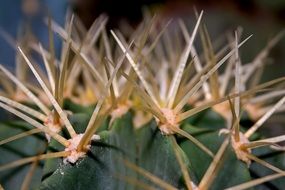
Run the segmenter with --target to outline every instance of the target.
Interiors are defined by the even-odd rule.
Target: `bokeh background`
[[[222,0],[218,1],[210,0],[138,0],[123,0],[119,1],[115,0],[1,0],[0,13],[0,30],[9,34],[12,38],[16,39],[25,35],[25,31],[31,30],[35,38],[39,40],[46,45],[48,41],[48,32],[47,27],[44,23],[44,17],[49,13],[55,21],[62,25],[64,24],[65,16],[68,9],[72,10],[80,17],[87,28],[90,27],[95,18],[102,13],[109,15],[109,27],[113,28],[117,27],[119,22],[126,21],[135,26],[142,20],[142,9],[146,7],[152,12],[166,20],[172,18],[183,18],[189,26],[194,23],[195,18],[193,8],[205,11],[204,20],[209,30],[212,40],[226,34],[226,32],[235,30],[240,25],[243,29],[244,37],[250,34],[254,35],[247,45],[242,48],[242,61],[245,63],[249,61],[265,46],[269,39],[285,28],[285,0],[279,0],[270,1],[266,0]],[[266,78],[276,77],[285,74],[285,69],[284,65],[285,55],[283,50],[285,49],[285,41],[283,38],[273,49],[270,54],[269,61],[275,60],[265,68]],[[8,67],[12,69],[15,64],[15,49],[0,36],[0,62]],[[56,48],[59,55],[61,43],[59,39],[56,39]]]

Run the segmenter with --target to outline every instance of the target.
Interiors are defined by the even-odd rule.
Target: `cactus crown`
[[[20,59],[15,75],[0,64],[1,77],[5,78],[1,82],[0,107],[15,115],[22,120],[0,122],[1,149],[0,182],[8,189],[28,188],[49,189],[213,189],[245,189],[264,184],[269,187],[281,188],[285,185],[281,178],[285,176],[281,142],[285,140],[283,135],[271,137],[257,131],[274,113],[283,111],[285,100],[283,86],[284,78],[279,78],[259,85],[260,74],[270,49],[283,37],[283,32],[276,35],[252,62],[243,65],[239,55],[239,50],[251,36],[243,39],[241,30],[237,29],[234,35],[229,35],[228,44],[221,48],[215,46],[202,22],[203,10],[197,17],[197,21],[190,35],[184,22],[167,23],[162,26],[162,22],[148,16],[135,30],[123,25],[125,33],[106,30],[107,17],[101,15],[87,32],[78,19],[71,15],[64,29],[49,18],[45,21],[49,28],[49,48],[45,49],[40,43],[21,44],[17,47]],[[61,59],[57,59],[53,45],[54,31],[64,40]],[[44,68],[34,62],[30,55],[33,50],[42,56]],[[197,36],[201,38],[203,54],[199,56],[195,48]],[[12,168],[28,165],[24,173],[11,173]],[[177,26],[172,32],[169,27],[170,24]],[[30,72],[34,75],[33,81],[28,77]],[[13,180],[19,180],[23,182],[15,185]],[[251,121],[250,126],[244,121]]]

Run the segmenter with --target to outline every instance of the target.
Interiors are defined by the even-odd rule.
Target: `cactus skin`
[[[102,131],[100,134],[101,138],[100,142],[94,142],[93,147],[90,152],[90,155],[84,158],[74,165],[62,165],[50,176],[44,180],[40,188],[41,189],[114,189],[136,189],[136,187],[119,179],[124,176],[128,176],[137,179],[146,180],[124,165],[123,159],[130,161],[158,176],[162,179],[167,181],[171,184],[176,186],[179,183],[181,172],[177,169],[178,165],[171,147],[169,140],[161,135],[155,126],[151,127],[145,126],[138,131],[134,131],[132,121],[132,114],[128,113],[121,118],[116,120],[109,131]],[[140,138],[153,140],[142,143]],[[161,162],[161,155],[163,155],[163,162]],[[149,125],[155,125],[152,121]],[[85,175],[81,175],[83,171]]]
[[[179,166],[175,157],[171,143],[168,136],[163,136],[156,126],[156,122],[151,121],[139,129],[134,129],[132,122],[133,114],[129,112],[121,118],[116,119],[112,125],[108,128],[108,118],[100,131],[101,140],[92,144],[92,149],[88,155],[77,163],[73,164],[64,165],[60,159],[54,160],[48,160],[44,162],[44,171],[42,175],[42,182],[38,189],[137,189],[140,187],[121,179],[124,175],[141,181],[158,189],[163,189],[131,169],[124,164],[123,159],[126,159],[157,176],[161,179],[180,189],[185,188]],[[183,129],[194,136],[203,143],[208,144],[210,149],[216,152],[225,137],[218,134],[218,129],[223,127],[224,123],[223,118],[211,110],[207,110],[186,121],[182,125]],[[247,168],[246,164],[236,159],[234,153],[229,146],[225,158],[222,162],[222,167],[211,189],[223,189],[252,179],[250,173],[252,170]],[[206,154],[186,139],[180,136],[176,136],[177,140],[183,152],[185,161],[188,165],[193,181],[200,181],[208,166],[212,160]],[[85,130],[79,128],[86,125],[90,114],[81,112],[72,116],[71,121],[75,125],[77,130]],[[267,159],[274,159],[274,163],[278,163],[282,167],[284,156],[280,155]],[[254,167],[255,174],[264,175],[264,170]],[[284,182],[281,180],[274,182],[275,186],[281,188]],[[17,175],[23,176],[19,170],[12,178],[20,180]],[[19,125],[12,123],[8,123],[9,127],[15,128]],[[14,184],[6,189],[18,188]],[[210,121],[214,121],[211,126],[206,124]],[[51,142],[49,146],[57,147]],[[40,184],[36,183],[31,187],[35,187]],[[1,128],[4,129],[4,124],[1,124]],[[81,110],[75,109],[74,112]],[[42,144],[44,139],[41,138]],[[15,149],[20,145],[16,145]]]

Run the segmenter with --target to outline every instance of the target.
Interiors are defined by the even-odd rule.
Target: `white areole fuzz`
[[[77,148],[84,134],[77,134],[76,136],[68,140],[70,143],[68,147],[66,148],[65,149],[66,152],[70,152],[70,155],[65,158],[64,158],[63,162],[66,164],[68,163],[66,162],[72,163],[76,163],[79,158],[82,158],[86,156],[86,151],[84,151],[78,152]],[[91,140],[100,140],[100,136],[98,135],[93,135]],[[85,148],[85,149],[90,150],[91,146],[92,145],[87,145]]]

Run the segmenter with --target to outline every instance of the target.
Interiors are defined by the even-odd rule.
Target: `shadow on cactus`
[[[32,42],[17,47],[22,63],[17,65],[17,71],[15,75],[0,64],[1,84],[0,107],[14,115],[0,123],[1,150],[0,183],[6,189],[191,189],[195,190],[218,189],[239,189],[258,188],[281,189],[285,184],[282,178],[285,174],[284,157],[282,143],[285,139],[284,135],[271,137],[257,131],[273,114],[284,110],[285,93],[283,89],[285,78],[279,78],[265,83],[259,84],[262,71],[269,51],[280,40],[284,32],[279,33],[268,44],[249,64],[241,64],[239,49],[248,41],[251,36],[243,38],[240,27],[228,39],[223,47],[216,46],[212,41],[202,21],[203,11],[197,17],[197,21],[190,34],[183,21],[164,23],[157,18],[146,15],[144,21],[135,29],[122,25],[124,34],[118,30],[106,32],[107,17],[101,15],[87,31],[77,17],[73,15],[68,17],[66,27],[62,28],[49,18],[46,20],[49,30],[49,44],[47,50],[39,43]],[[61,59],[56,58],[53,45],[54,32],[64,40]],[[32,60],[31,52],[38,52],[42,57],[43,65]],[[198,37],[201,41],[203,50],[199,56],[194,45]],[[243,125],[245,120],[250,120],[252,124]],[[34,74],[34,79],[28,77],[30,73]]]

